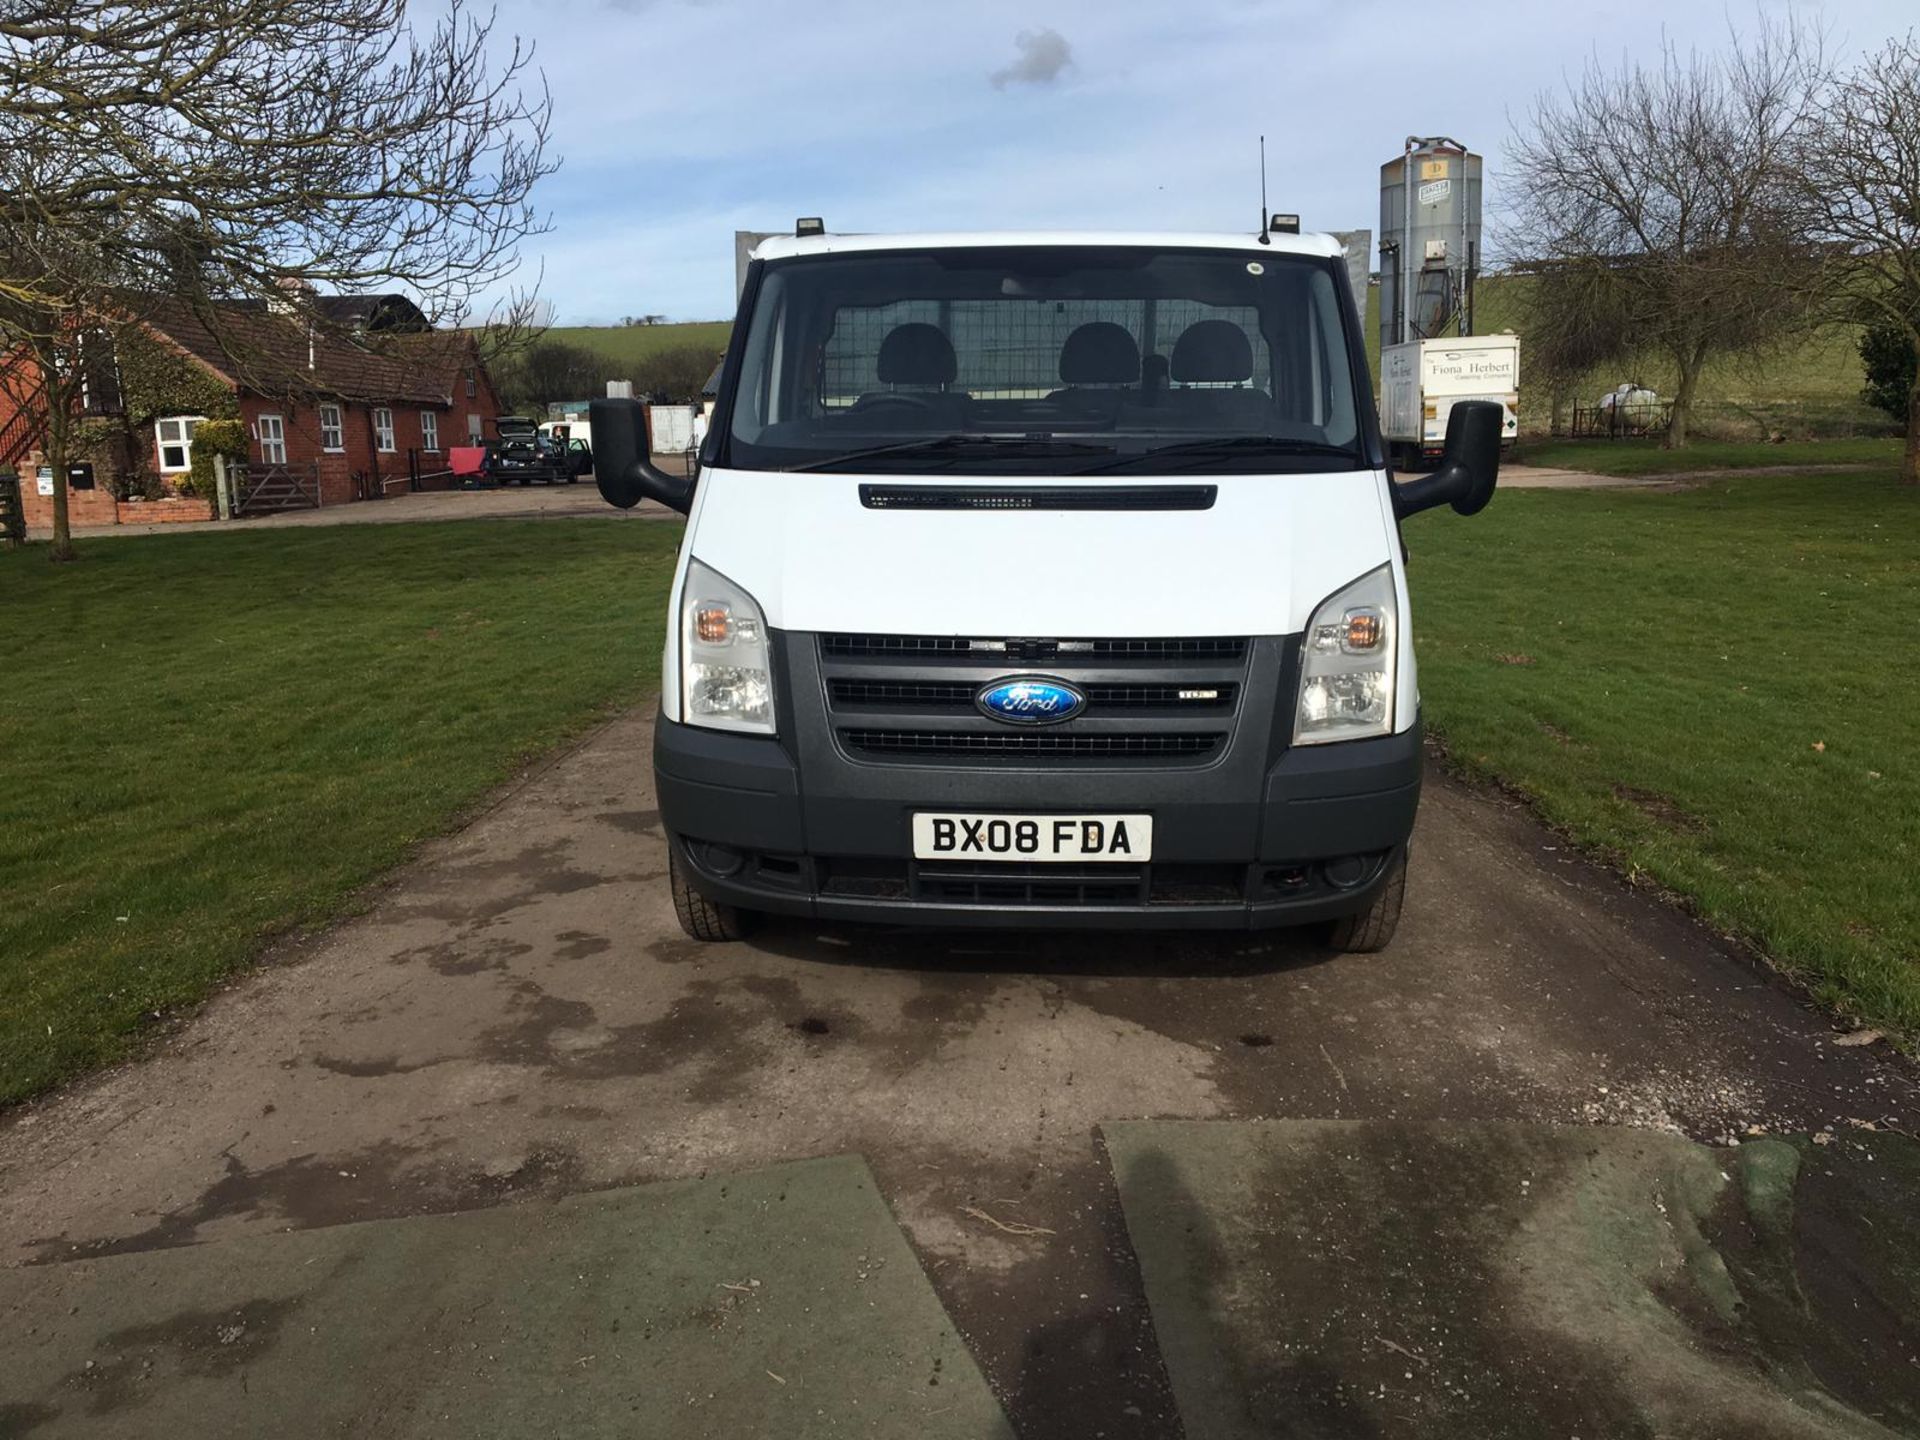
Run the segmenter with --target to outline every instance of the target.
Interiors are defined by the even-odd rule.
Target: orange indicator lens
[[[1384,634],[1384,619],[1378,612],[1370,610],[1360,610],[1347,613],[1345,647],[1350,651],[1366,651],[1376,648],[1382,641]]]
[[[694,630],[696,638],[703,643],[716,644],[727,644],[731,637],[731,618],[730,607],[721,602],[708,602],[696,605],[694,612]]]

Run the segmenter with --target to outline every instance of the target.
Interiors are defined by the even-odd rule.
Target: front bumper
[[[1236,765],[1159,769],[1058,769],[867,764],[822,751],[798,765],[782,741],[687,726],[660,718],[654,757],[660,810],[678,860],[693,886],[715,901],[754,910],[830,919],[960,927],[1238,929],[1301,924],[1363,910],[1411,834],[1421,780],[1421,727],[1381,739],[1284,749],[1263,773]],[[979,812],[1150,812],[1154,817],[1154,860],[1141,866],[922,862],[911,859],[910,816],[921,809]]]

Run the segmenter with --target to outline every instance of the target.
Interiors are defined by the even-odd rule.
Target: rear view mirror
[[[1489,503],[1497,483],[1503,414],[1501,405],[1487,401],[1459,401],[1450,411],[1440,468],[1426,477],[1392,486],[1395,514],[1401,518],[1447,503],[1460,515],[1474,515]]]
[[[690,509],[694,487],[693,478],[672,476],[652,463],[646,409],[633,399],[594,399],[589,406],[596,483],[605,501],[621,509],[632,508],[643,499],[652,499],[683,514]]]

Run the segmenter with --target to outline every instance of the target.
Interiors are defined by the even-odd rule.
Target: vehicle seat
[[[1053,392],[1049,399],[1089,418],[1112,418],[1118,411],[1125,387],[1131,387],[1139,380],[1142,356],[1131,332],[1115,322],[1082,323],[1068,335],[1059,355],[1059,376],[1066,388]]]
[[[909,322],[894,327],[883,339],[876,358],[877,379],[888,389],[862,395],[849,412],[875,411],[910,426],[926,424],[950,429],[959,423],[969,397],[963,392],[949,390],[957,375],[957,357],[951,342],[937,326],[923,322]]]
[[[1178,338],[1170,357],[1170,373],[1175,385],[1217,387],[1199,389],[1183,388],[1170,393],[1169,399],[1178,414],[1195,424],[1220,425],[1233,429],[1260,433],[1271,418],[1271,399],[1265,391],[1250,386],[1254,368],[1252,346],[1244,329],[1228,320],[1208,319],[1190,324]]]

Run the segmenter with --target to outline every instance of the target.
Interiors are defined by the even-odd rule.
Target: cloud
[[[990,77],[995,88],[1004,88],[1010,84],[1028,84],[1043,85],[1052,83],[1066,66],[1072,63],[1071,47],[1065,37],[1051,27],[1019,32],[1014,42],[1020,54],[1015,61]]]

